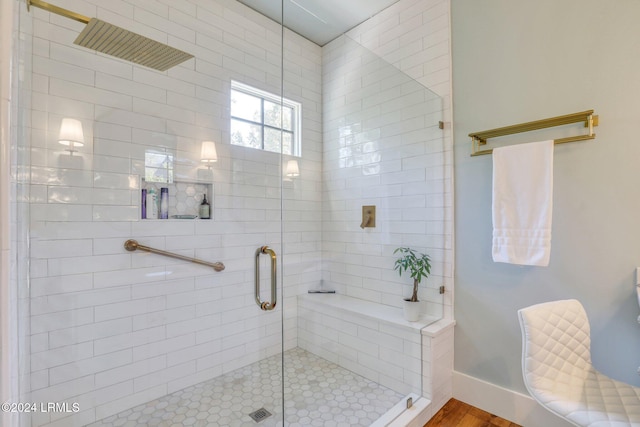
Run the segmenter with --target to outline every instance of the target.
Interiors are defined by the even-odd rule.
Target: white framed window
[[[231,120],[230,127],[231,144],[295,156],[301,156],[301,104],[233,80],[231,84],[230,103]]]

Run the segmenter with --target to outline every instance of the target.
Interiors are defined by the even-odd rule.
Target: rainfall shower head
[[[39,0],[27,0],[27,5],[38,7],[53,13],[87,24],[83,31],[79,34],[74,43],[81,46],[160,71],[164,71],[189,59],[193,58],[193,55],[111,24],[95,18],[90,18]]]
[[[76,39],[74,44],[114,56],[121,59],[158,70],[164,71],[193,57],[193,55],[129,31],[93,17]]]

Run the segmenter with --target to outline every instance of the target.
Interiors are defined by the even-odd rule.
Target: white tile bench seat
[[[425,316],[416,322],[409,322],[404,319],[402,309],[338,294],[307,294],[298,297],[298,345],[303,348],[369,379],[404,394],[421,390],[422,363],[421,358],[421,330],[439,318],[431,316]]]

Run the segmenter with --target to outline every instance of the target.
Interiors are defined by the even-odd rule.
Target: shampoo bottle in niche
[[[203,200],[200,206],[199,207],[199,217],[202,219],[210,219],[210,206],[208,202],[207,201],[206,194],[207,193],[203,194]]]
[[[142,195],[141,200],[141,217],[142,219],[146,219],[147,218],[146,209],[146,205],[147,191],[146,189],[142,189],[141,191]]]
[[[155,188],[147,189],[146,206],[146,211],[147,219],[158,219],[157,197]]]
[[[161,189],[160,210],[160,218],[163,219],[168,219],[168,196],[169,196],[167,187],[162,187]]]

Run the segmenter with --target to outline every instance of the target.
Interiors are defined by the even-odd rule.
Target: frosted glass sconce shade
[[[297,160],[289,160],[286,167],[285,174],[288,177],[296,177],[300,175],[299,168],[299,166]]]
[[[218,158],[217,157],[217,153],[215,145],[215,142],[211,141],[203,141],[201,147],[201,161],[204,163],[210,163],[217,162]]]
[[[82,124],[79,120],[70,118],[64,118],[61,124],[58,142],[61,144],[69,147],[66,151],[74,152],[76,147],[80,147],[84,146],[84,137]]]

